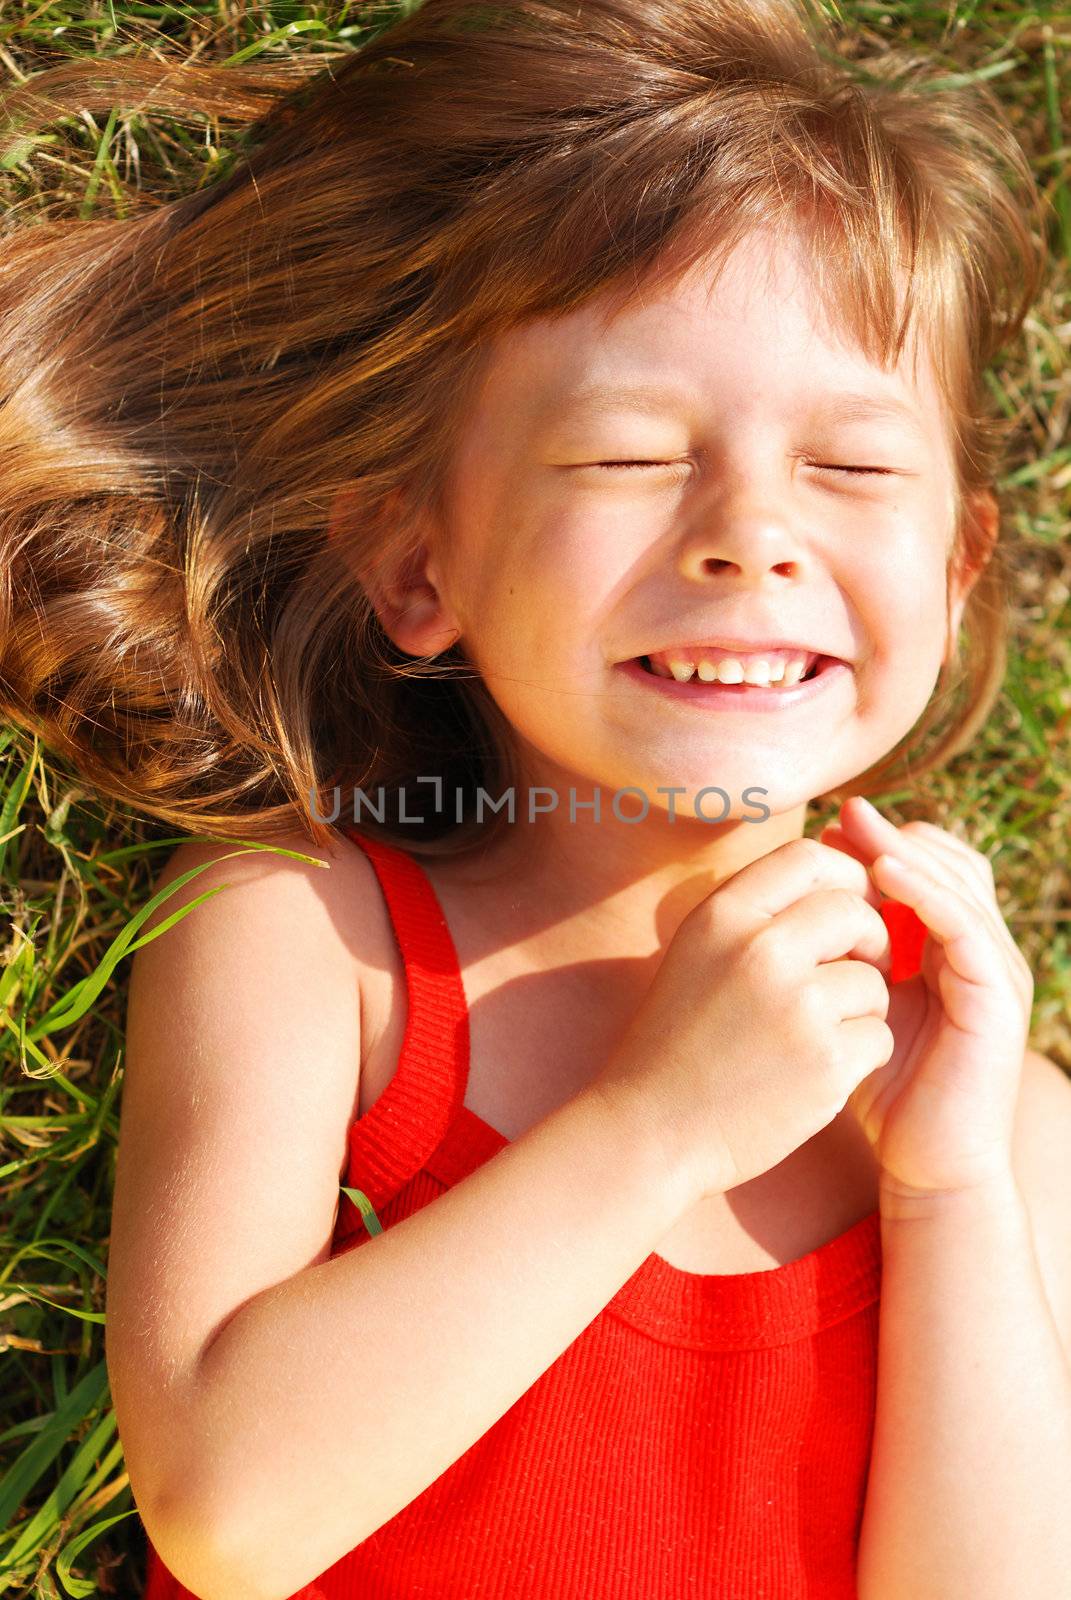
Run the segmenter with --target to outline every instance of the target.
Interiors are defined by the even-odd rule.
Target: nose
[[[759,584],[769,575],[796,580],[802,575],[805,563],[802,550],[783,519],[774,514],[756,514],[748,517],[710,519],[705,526],[691,530],[682,541],[679,555],[680,569],[684,576],[702,581],[714,575],[729,574]]]

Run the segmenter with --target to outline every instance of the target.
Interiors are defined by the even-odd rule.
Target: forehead
[[[629,295],[604,293],[566,314],[533,318],[499,337],[486,366],[480,404],[485,421],[506,415],[519,426],[572,425],[625,411],[658,414],[674,410],[706,415],[723,407],[739,417],[750,409],[763,416],[821,410],[832,420],[885,422],[930,437],[942,427],[943,408],[934,369],[925,346],[912,339],[893,368],[883,369],[860,347],[823,299],[806,235],[757,228],[723,257],[703,257],[670,281],[631,285]]]

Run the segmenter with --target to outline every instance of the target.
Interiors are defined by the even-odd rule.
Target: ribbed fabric
[[[875,1210],[839,1236],[782,1267],[739,1274],[699,1274],[677,1269],[654,1252],[531,1388],[436,1481],[291,1600],[748,1600],[856,1600],[854,1569],[873,1428],[881,1258],[879,1213]],[[396,1071],[380,1097],[350,1128],[347,1184],[367,1195],[384,1230],[422,1208],[511,1142],[463,1104],[469,1065],[468,1009],[455,948],[432,885],[417,861],[401,850],[347,828],[378,873],[405,966],[409,1015]],[[893,942],[893,982],[916,972],[926,929],[909,907],[886,901],[881,908]],[[371,1238],[356,1206],[342,1195],[331,1255],[367,1245]],[[191,1600],[149,1544],[148,1600]],[[354,1372],[359,1373],[359,1318],[354,1318]]]

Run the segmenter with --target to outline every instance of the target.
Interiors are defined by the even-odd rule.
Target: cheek
[[[524,645],[537,651],[536,659],[567,659],[578,665],[598,638],[602,620],[610,616],[632,580],[633,567],[620,531],[590,522],[581,527],[575,518],[547,518],[535,536],[528,535],[511,549],[507,567],[496,585],[504,613],[510,618],[511,639],[518,650]]]
[[[545,572],[540,584],[543,603],[557,615],[562,623],[583,624],[589,634],[598,628],[602,620],[613,617],[623,605],[634,603],[637,590],[641,590],[652,563],[651,552],[657,536],[652,520],[630,519],[623,510],[615,519],[603,509],[599,516],[565,517],[546,529],[539,546]]]
[[[503,680],[515,680],[515,687],[503,692],[524,694],[526,684],[539,678],[560,676],[572,669],[572,655],[576,649],[575,634],[568,631],[570,620],[574,630],[584,627],[576,608],[553,591],[537,562],[499,561],[490,563],[482,579],[466,592],[466,608],[471,621],[469,633],[473,663],[482,671]]]
[[[881,709],[893,712],[909,726],[925,707],[936,685],[946,647],[945,587],[943,570],[918,563],[912,580],[902,571],[875,594],[876,607],[871,633],[874,644],[872,667],[876,668],[872,690],[880,695]]]

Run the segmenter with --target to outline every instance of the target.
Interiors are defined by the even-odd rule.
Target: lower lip
[[[825,657],[814,677],[787,688],[765,687],[744,684],[732,685],[717,683],[707,684],[696,678],[682,683],[673,678],[664,678],[645,669],[638,658],[618,664],[618,669],[643,685],[677,699],[701,704],[712,710],[774,712],[792,708],[816,699],[852,672],[849,663]]]

